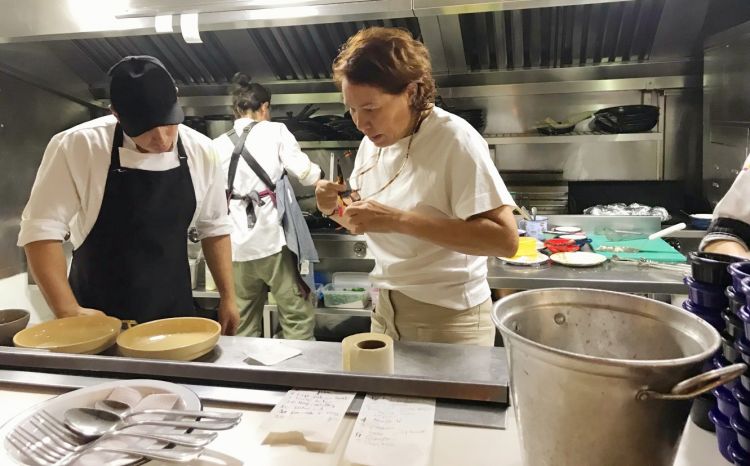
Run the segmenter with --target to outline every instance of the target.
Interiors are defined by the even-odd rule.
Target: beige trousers
[[[398,291],[380,289],[377,305],[371,316],[371,332],[390,335],[394,340],[442,343],[454,343],[484,346],[494,346],[495,328],[491,319],[491,300],[489,299],[477,306],[463,310],[450,309],[415,300]]]

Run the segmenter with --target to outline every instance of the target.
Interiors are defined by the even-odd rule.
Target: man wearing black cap
[[[30,268],[47,302],[57,317],[103,313],[120,318],[144,322],[161,318],[194,315],[187,251],[187,232],[192,224],[196,227],[206,259],[221,296],[218,316],[224,334],[234,334],[239,317],[235,302],[232,275],[230,232],[232,228],[227,213],[224,185],[219,159],[212,150],[210,139],[183,125],[184,114],[178,103],[174,80],[159,60],[148,56],[131,56],[121,60],[109,70],[112,115],[84,123],[54,136],[47,147],[27,205],[23,213],[18,243],[26,252]],[[68,281],[66,275],[66,264],[61,243],[69,236],[75,248]]]

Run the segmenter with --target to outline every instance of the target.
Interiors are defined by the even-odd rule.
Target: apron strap
[[[119,122],[118,122],[115,127],[111,152],[110,170],[121,170],[121,167],[119,153],[119,149],[122,145],[124,137],[123,134],[123,130]]]

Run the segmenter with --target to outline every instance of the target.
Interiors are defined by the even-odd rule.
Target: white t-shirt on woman
[[[515,204],[491,159],[486,141],[467,121],[442,109],[435,107],[424,120],[413,138],[406,165],[392,184],[370,199],[392,207],[436,217],[465,219],[502,206]],[[366,233],[367,243],[377,262],[370,276],[373,283],[380,288],[397,290],[418,301],[459,310],[479,305],[491,296],[487,279],[487,257],[463,254],[415,237],[396,233]],[[360,144],[350,182],[352,189],[359,189],[364,200],[390,181],[403,162],[409,141],[409,136],[381,150],[382,154],[374,168],[358,176],[360,172],[374,164],[379,150],[366,136]]]

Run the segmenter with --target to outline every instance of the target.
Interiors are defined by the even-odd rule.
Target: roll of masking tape
[[[394,350],[392,338],[384,334],[372,333],[360,333],[345,338],[342,342],[342,353],[343,369],[346,371],[377,374],[393,374],[394,370]]]

